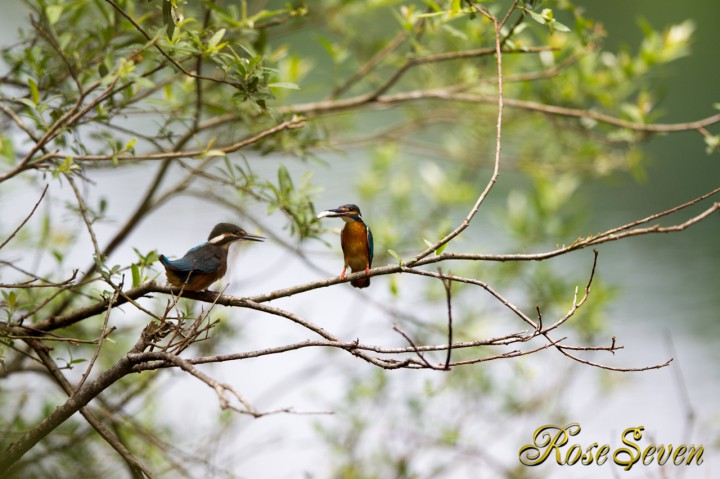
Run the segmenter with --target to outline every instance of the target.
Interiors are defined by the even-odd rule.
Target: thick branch
[[[77,393],[56,409],[44,420],[40,424],[24,434],[21,438],[10,445],[8,449],[0,453],[0,470],[6,470],[36,444],[67,419],[86,405],[108,387],[130,372],[132,365],[127,357],[123,357],[109,369],[103,373],[96,379],[85,384]]]
[[[110,432],[90,409],[83,407],[79,411],[88,422],[109,445],[116,450],[126,463],[131,473],[135,478],[146,477],[151,477],[150,472],[134,456],[121,441]],[[31,346],[55,380],[68,396],[72,396],[75,392],[73,387],[57,366],[55,362],[48,353],[44,345],[35,338],[26,342]]]

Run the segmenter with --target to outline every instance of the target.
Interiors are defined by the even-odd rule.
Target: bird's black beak
[[[239,240],[245,240],[261,242],[265,240],[266,238],[261,236],[248,234],[244,234],[246,235],[238,235],[237,238]]]
[[[329,210],[323,211],[319,213],[316,217],[316,219],[320,219],[328,217],[340,217],[345,216],[347,212],[341,209],[331,209]]]

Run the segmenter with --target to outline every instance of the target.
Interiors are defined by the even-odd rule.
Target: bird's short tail
[[[359,288],[364,288],[369,286],[370,284],[370,278],[368,277],[364,277],[351,281],[351,285],[354,287]]]

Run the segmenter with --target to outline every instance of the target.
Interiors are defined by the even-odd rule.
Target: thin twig
[[[363,66],[358,69],[344,82],[333,90],[327,99],[331,100],[336,99],[352,87],[356,83],[366,76],[389,55],[397,49],[409,36],[408,30],[402,30],[383,48],[373,55]],[[413,31],[424,23],[423,19],[419,19],[414,26]]]
[[[30,17],[30,23],[39,35],[41,37],[47,42],[64,64],[76,87],[81,94],[83,90],[82,84],[78,78],[77,74],[67,57],[58,44],[52,33],[47,31],[40,26],[32,15]]]
[[[680,401],[685,412],[685,430],[683,436],[683,444],[691,439],[691,433],[694,427],[697,415],[693,406],[684,376],[681,364],[677,362],[672,369],[675,382],[676,388],[680,397]],[[677,359],[677,354],[672,337],[669,333],[666,336],[667,346],[670,356]]]
[[[428,368],[433,370],[442,369],[429,363],[424,356],[419,350],[412,339],[394,323],[393,326],[393,330],[400,334],[410,345],[410,346],[415,353],[420,359],[422,363]]]
[[[445,364],[445,369],[449,371],[449,367],[451,360],[451,356],[453,340],[453,331],[452,308],[452,281],[443,278],[442,282],[446,295],[446,301],[448,321],[448,346]],[[442,271],[439,268],[438,272],[442,275]]]
[[[114,303],[118,296],[120,289],[113,294],[111,299],[108,303],[108,307],[105,316],[102,327],[93,356],[91,358],[85,372],[76,386],[75,386],[73,394],[76,394],[84,384],[91,372],[95,363],[98,358],[104,341],[108,334],[108,324],[112,309],[112,304]],[[122,282],[119,287],[122,288]]]
[[[43,190],[40,197],[35,204],[30,212],[21,223],[0,245],[0,250],[20,231],[33,215],[45,196],[49,186],[48,183]]]
[[[59,287],[66,286],[73,282],[77,276],[78,270],[74,270],[69,278],[60,282],[51,282],[35,283],[41,279],[39,278],[35,278],[31,280],[25,282],[19,283],[0,283],[0,288],[15,289],[31,289],[38,288]]]
[[[167,160],[189,158],[205,158],[208,150],[189,150],[187,151],[177,151],[143,154],[125,155],[119,156],[111,154],[105,155],[69,155],[62,153],[53,153],[47,156],[55,159],[64,158],[69,158],[76,162],[114,161]],[[234,152],[279,132],[291,129],[303,128],[306,119],[298,115],[292,118],[282,122],[273,127],[269,128],[249,137],[229,145],[214,147],[213,150],[217,152],[226,154]]]
[[[7,116],[11,118],[13,121],[21,130],[27,134],[30,139],[37,143],[39,141],[33,130],[25,124],[21,118],[11,109],[4,104],[0,103],[0,111],[4,112]]]
[[[495,158],[493,168],[493,172],[486,186],[474,205],[462,223],[451,232],[415,256],[407,265],[412,266],[438,249],[449,242],[467,228],[494,185],[498,177],[501,157],[502,137],[503,111],[504,102],[503,95],[502,50],[500,42],[500,32],[497,19],[493,16],[483,9],[479,9],[483,14],[493,22],[495,33],[495,50],[497,67],[498,81],[497,103],[498,109],[496,131],[496,139]]]

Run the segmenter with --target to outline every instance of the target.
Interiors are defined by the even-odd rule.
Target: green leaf
[[[445,243],[437,248],[435,251],[435,255],[439,255],[444,251],[448,244],[449,243]],[[433,247],[435,243],[433,243],[426,239],[422,239],[428,247],[431,248]]]
[[[37,109],[37,104],[31,100],[26,98],[18,98],[17,101],[23,104],[33,110]]]
[[[133,79],[133,80],[137,88],[143,88],[147,89],[155,87],[155,83],[151,80],[147,78],[143,77],[137,77]]]
[[[294,190],[294,186],[292,180],[288,171],[284,165],[280,165],[278,169],[278,183],[280,190],[281,194],[286,198],[290,196]]]
[[[460,40],[467,41],[469,41],[468,35],[464,32],[460,30],[455,28],[448,24],[442,25],[442,29],[446,31],[451,35],[456,38]]]
[[[62,13],[63,6],[59,5],[51,5],[53,6],[48,6],[45,10],[46,15],[49,23],[53,26],[58,21]]]
[[[204,157],[226,157],[226,153],[221,150],[216,149],[212,149],[207,151],[201,156]]]
[[[571,32],[570,28],[563,24],[557,21],[553,21],[552,24],[555,30],[562,32]]]
[[[226,29],[222,29],[218,30],[211,38],[208,43],[208,50],[214,50],[217,46],[224,36],[226,32]]]
[[[163,21],[167,28],[167,36],[172,39],[175,28],[175,23],[173,19],[172,12],[172,4],[170,0],[164,0],[162,9]]]
[[[284,89],[299,90],[300,88],[297,84],[290,82],[276,82],[272,83],[269,83],[267,86],[271,88],[279,88]]]
[[[132,280],[132,287],[136,287],[141,284],[141,280],[140,269],[137,264],[133,263],[131,266]]]
[[[706,150],[707,154],[711,154],[718,149],[718,147],[720,144],[720,135],[715,135],[713,136],[707,136],[704,138],[707,146]]]
[[[547,23],[546,19],[540,14],[531,10],[527,10],[527,14],[528,12],[532,18],[537,22],[543,25]]]
[[[12,291],[6,295],[4,293],[5,299],[6,301],[10,310],[14,310],[17,298],[16,292]]]
[[[39,90],[37,84],[33,78],[29,78],[28,81],[29,89],[30,87],[31,98],[34,103],[37,104],[40,102],[40,97]]]
[[[402,259],[398,254],[397,252],[391,249],[389,249],[387,250],[390,255],[397,260],[400,265],[402,265]]]
[[[399,289],[397,280],[397,276],[393,275],[390,277],[390,281],[389,285],[391,294],[395,297],[398,297],[399,293]]]
[[[3,136],[0,136],[0,155],[8,159],[14,159],[15,155],[14,145],[11,138]]]

